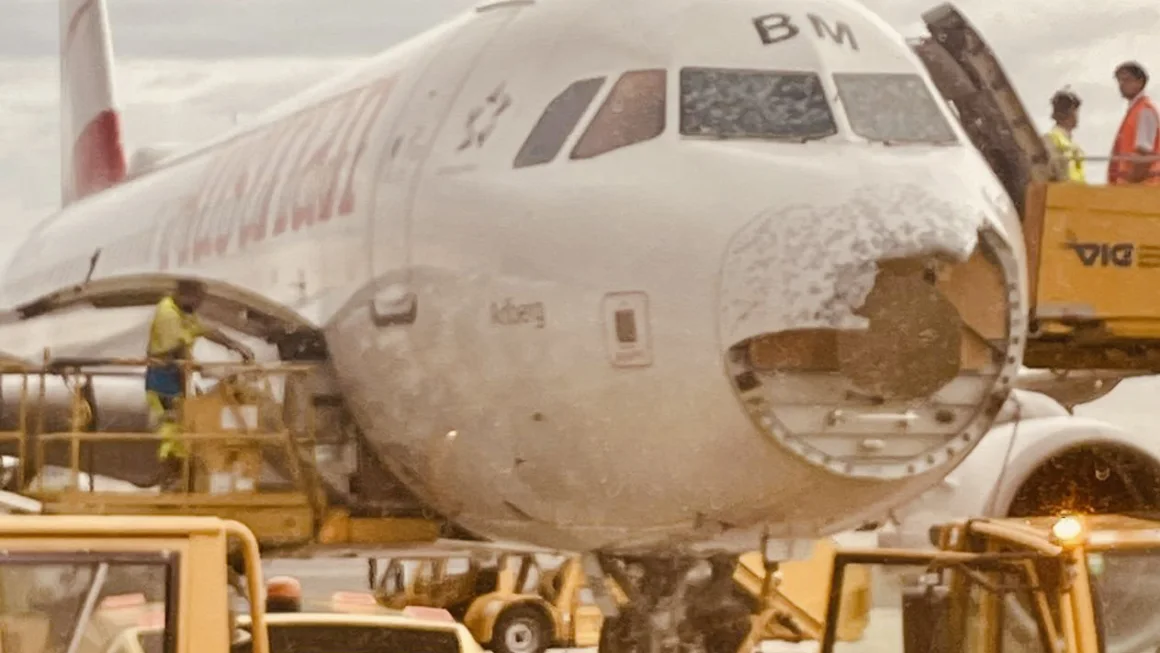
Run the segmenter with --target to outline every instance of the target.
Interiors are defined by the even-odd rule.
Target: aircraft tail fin
[[[121,133],[119,116],[114,101],[112,43],[105,0],[60,0],[61,176],[62,204],[66,205],[121,182],[126,175],[126,162]]]

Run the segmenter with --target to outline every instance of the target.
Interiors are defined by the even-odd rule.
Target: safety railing
[[[17,363],[5,363],[0,365],[0,377],[7,375],[13,375],[20,379],[19,395],[16,400],[17,418],[13,429],[0,430],[0,446],[15,446],[14,452],[18,462],[15,466],[12,484],[16,488],[23,488],[25,483],[25,467],[24,463],[27,459],[27,435],[32,427],[36,426],[29,423],[30,417],[30,403],[29,373],[36,371],[28,366]]]
[[[1085,154],[1078,156],[1062,154],[1057,155],[1059,160],[1068,165],[1078,160],[1086,166],[1093,166],[1097,164],[1108,164],[1126,161],[1137,163],[1147,163],[1160,161],[1160,155],[1127,155],[1105,156],[1092,156]],[[1106,176],[1101,169],[1098,173],[1090,168],[1086,172],[1086,184],[1093,186],[1107,186]],[[1070,183],[1065,179],[1053,179],[1051,183]],[[1131,182],[1125,182],[1121,185],[1131,186],[1136,184]]]
[[[325,513],[325,494],[315,468],[315,415],[309,392],[299,393],[288,391],[295,383],[307,388],[313,365],[186,361],[179,363],[187,393],[174,409],[176,428],[168,435],[155,431],[101,429],[95,422],[98,411],[134,414],[138,422],[144,421],[145,405],[144,373],[148,365],[160,363],[146,359],[53,358],[46,349],[42,365],[0,364],[0,374],[12,387],[19,379],[20,396],[7,402],[17,416],[6,415],[6,430],[0,431],[0,443],[20,460],[11,489],[43,499],[70,494],[110,494],[97,488],[97,472],[118,480],[128,471],[115,454],[117,448],[136,447],[138,455],[150,449],[157,453],[150,471],[160,471],[160,447],[166,436],[181,449],[179,478],[158,479],[172,484],[159,483],[156,492],[172,501],[178,494],[189,500],[227,495],[243,503],[249,497],[263,493],[259,487],[264,468],[275,467],[294,493],[305,495],[316,517]],[[99,388],[119,379],[123,395],[100,399],[114,405],[97,404]],[[44,483],[49,467],[67,468],[66,481],[51,488]],[[50,452],[59,455],[59,447],[67,447],[67,465],[49,465]],[[64,417],[64,428],[46,428],[49,412]],[[48,397],[48,382],[63,384],[65,396]],[[95,454],[100,450],[114,452],[99,469]],[[137,396],[126,379],[141,379]],[[212,388],[200,388],[206,380],[216,380]],[[141,466],[150,467],[149,459],[139,455]],[[87,487],[82,487],[82,476],[88,476]],[[142,487],[141,501],[148,500]],[[287,397],[298,399],[289,406]]]

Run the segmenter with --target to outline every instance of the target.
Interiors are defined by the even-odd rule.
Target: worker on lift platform
[[[1078,123],[1078,111],[1081,104],[1080,97],[1066,88],[1059,91],[1051,98],[1053,126],[1043,138],[1051,155],[1052,181],[1068,181],[1080,183],[1086,183],[1084,168],[1083,152],[1072,139],[1072,134]]]
[[[186,377],[181,361],[192,359],[192,347],[199,337],[204,337],[237,353],[246,361],[254,359],[250,349],[216,329],[205,327],[195,314],[205,296],[205,289],[202,284],[190,281],[180,281],[174,294],[163,298],[156,307],[150,331],[147,355],[150,360],[145,377],[145,388],[151,419],[162,438],[158,453],[162,463],[163,483],[169,485],[179,478],[182,461],[189,453],[180,438],[180,403],[186,394]]]
[[[1125,62],[1116,69],[1115,74],[1122,96],[1129,101],[1128,111],[1120,127],[1113,146],[1112,159],[1108,169],[1108,184],[1141,183],[1151,185],[1160,185],[1160,159],[1154,158],[1160,155],[1160,117],[1155,106],[1144,92],[1149,77],[1141,65],[1135,62]],[[1150,157],[1145,160],[1132,160],[1131,157]]]

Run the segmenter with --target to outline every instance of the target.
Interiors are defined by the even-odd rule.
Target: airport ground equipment
[[[258,544],[252,532],[239,522],[206,517],[81,516],[0,515],[0,644],[6,653],[62,652],[73,653],[190,653],[194,651],[228,651],[232,644],[244,645],[248,653],[270,653],[261,600],[249,609],[250,635],[237,634],[233,626],[236,615],[229,610],[231,588],[247,596],[262,596],[263,584]],[[232,566],[239,566],[245,573],[244,587],[231,572]]]
[[[973,144],[984,155],[1009,195],[992,199],[997,210],[1013,207],[1021,217],[1026,247],[1029,284],[1028,337],[1023,360],[1026,367],[1063,372],[1105,372],[1089,391],[1092,399],[1107,393],[1118,381],[1113,377],[1160,371],[1160,302],[1155,301],[1156,274],[1160,267],[1160,187],[1136,185],[1103,186],[1092,171],[1088,184],[1049,181],[1048,153],[1038,129],[995,55],[980,34],[952,4],[943,4],[922,15],[930,35],[912,42],[913,49],[923,61],[944,98],[950,103]]]
[[[444,611],[421,608],[387,612],[346,593],[333,597],[332,611],[266,615],[264,608],[264,586],[258,542],[253,533],[239,522],[210,517],[38,515],[0,516],[0,645],[6,653],[191,653],[195,652],[280,653],[374,653],[391,650],[437,653],[483,653],[469,632]],[[244,570],[244,578],[234,573],[235,566]]]
[[[447,543],[441,546],[401,550],[387,556],[368,558],[368,580],[381,605],[394,609],[417,605],[443,608],[466,625],[481,645],[496,653],[541,653],[549,647],[578,648],[598,646],[604,619],[587,584],[580,557],[570,553],[527,547],[504,548],[487,544]],[[759,552],[743,554],[734,573],[733,594],[750,609],[749,633],[739,651],[747,651],[764,640],[801,641],[819,638],[827,603],[824,580],[829,576],[835,544],[825,539],[816,541],[810,558],[775,565],[767,564]],[[854,571],[843,584],[845,612],[838,633],[843,640],[858,639],[867,622],[870,603],[870,576]],[[623,605],[626,597],[611,579],[606,579],[611,594]]]
[[[360,507],[344,500],[349,494],[337,489],[318,453],[342,438],[343,423],[327,415],[312,386],[318,369],[308,364],[190,363],[185,370],[191,392],[179,414],[183,442],[191,455],[184,459],[176,487],[163,487],[158,456],[160,436],[139,423],[123,429],[123,416],[101,412],[96,390],[103,380],[140,380],[135,389],[144,402],[143,377],[145,360],[55,359],[46,351],[43,366],[8,366],[4,372],[19,395],[8,398],[7,406],[18,414],[8,430],[0,432],[0,450],[19,462],[8,476],[8,490],[39,502],[39,511],[52,514],[210,515],[240,521],[253,531],[264,549],[290,548],[315,543],[430,541],[439,536],[443,523],[436,515],[387,509],[358,512]],[[69,394],[64,402],[49,393],[62,388]]]
[[[932,550],[874,549],[840,549],[835,554],[821,653],[858,648],[835,647],[840,621],[840,592],[851,570],[866,570],[901,581],[900,619],[892,619],[890,609],[875,609],[865,634],[878,649],[908,653],[1104,653],[1155,650],[1160,642],[1160,621],[1155,620],[1154,599],[1160,586],[1160,521],[1109,514],[1030,518],[974,519],[931,527]]]

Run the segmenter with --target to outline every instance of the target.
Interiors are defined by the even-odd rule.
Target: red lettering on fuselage
[[[284,159],[284,155],[292,141],[292,137],[303,125],[292,120],[287,120],[271,130],[263,141],[263,145],[273,145],[271,149],[264,149],[257,154],[256,168],[257,172],[250,196],[242,205],[243,215],[239,238],[239,247],[243,249],[252,243],[262,242],[267,234],[268,217],[271,203],[277,185],[278,171]]]
[[[312,109],[304,118],[307,127],[302,138],[298,140],[294,148],[287,156],[289,163],[285,174],[282,178],[276,201],[273,201],[274,215],[273,236],[277,236],[285,232],[289,225],[289,221],[292,199],[297,190],[295,182],[300,178],[303,164],[311,151],[310,143],[320,137],[325,138],[328,133],[324,127],[330,117],[339,115],[335,108],[344,106],[350,100],[350,92]]]
[[[335,138],[334,134],[343,134],[345,125],[357,118],[362,105],[357,102],[366,92],[365,88],[346,95],[337,103],[327,108],[324,117],[327,126],[320,132],[321,142],[304,149],[302,159],[287,179],[276,228],[285,230],[287,221],[294,232],[314,223],[314,212],[313,208],[317,197],[322,194],[318,187],[321,180],[320,169],[325,163],[331,149],[341,137]]]
[[[352,121],[349,131],[341,138],[341,147],[331,165],[325,187],[325,193],[320,203],[318,219],[321,223],[330,220],[333,215],[345,216],[352,212],[355,204],[354,189],[354,174],[362,155],[366,148],[366,139],[390,97],[394,80],[390,79],[373,87],[364,106],[371,107],[370,113],[361,127],[356,127],[356,122]],[[336,206],[335,200],[343,172],[347,174],[346,181]],[[360,110],[359,119],[364,114]],[[344,165],[349,159],[350,165]]]
[[[306,228],[352,212],[355,204],[353,179],[368,137],[389,100],[393,78],[352,90],[226,143],[222,152],[210,157],[193,192],[176,198],[162,209],[162,234],[157,238],[160,268],[192,265],[228,254],[235,240],[238,251],[266,239],[271,217],[275,221],[269,237]]]

